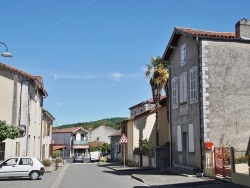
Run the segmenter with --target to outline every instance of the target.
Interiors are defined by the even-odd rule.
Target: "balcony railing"
[[[88,141],[73,141],[73,145],[88,145]]]

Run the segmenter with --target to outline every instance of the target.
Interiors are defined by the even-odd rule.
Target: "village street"
[[[146,169],[134,168],[127,167],[124,169],[122,165],[117,164],[113,164],[85,163],[74,163],[74,164],[70,162],[61,167],[57,170],[50,173],[46,173],[40,180],[33,181],[28,178],[0,179],[0,188],[15,188],[20,187],[35,188],[64,188],[83,187],[94,188],[98,187],[107,188],[133,188],[156,187],[160,188],[189,187],[213,187],[217,188],[222,187],[244,187],[242,186],[233,184],[229,182],[213,179],[206,177],[201,178],[193,177],[187,177],[179,175],[169,174],[163,173],[159,170],[150,170]]]

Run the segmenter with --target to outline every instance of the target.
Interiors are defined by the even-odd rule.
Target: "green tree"
[[[111,149],[111,145],[105,142],[104,142],[102,146],[102,151],[110,151]]]
[[[146,65],[146,69],[145,74],[147,78],[150,78],[150,82],[153,98],[155,104],[156,112],[156,119],[155,123],[156,127],[156,146],[160,145],[159,144],[159,131],[158,118],[160,106],[160,101],[162,90],[163,89],[164,89],[166,93],[168,87],[169,69],[168,71],[169,64],[163,62],[162,58],[161,57],[157,57],[157,58],[152,57],[151,60],[151,65]]]
[[[19,132],[17,128],[12,125],[7,125],[5,121],[1,121],[0,119],[0,143],[6,139],[8,138],[13,139],[18,138],[19,136]]]

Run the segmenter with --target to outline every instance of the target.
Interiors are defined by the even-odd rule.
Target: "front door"
[[[16,167],[18,160],[18,158],[11,158],[7,160],[2,163],[1,162],[0,171],[0,177],[11,177],[15,176]]]
[[[183,144],[182,142],[183,150],[183,157],[182,155],[183,159],[181,160],[183,160],[182,164],[185,165],[189,164],[188,163],[188,147],[187,136],[187,132],[182,132],[182,140]]]

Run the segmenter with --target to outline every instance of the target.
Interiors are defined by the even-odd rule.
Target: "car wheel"
[[[32,171],[30,174],[30,178],[33,180],[37,180],[38,179],[40,175],[39,172],[35,171]]]

